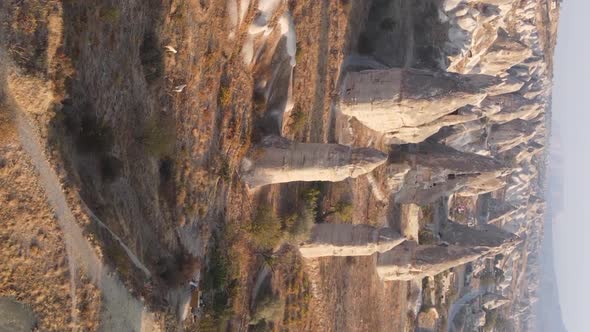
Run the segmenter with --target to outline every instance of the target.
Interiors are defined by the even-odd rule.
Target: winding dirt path
[[[54,210],[65,239],[70,269],[73,274],[77,267],[82,269],[102,291],[103,306],[100,318],[100,331],[157,331],[158,329],[153,316],[140,301],[133,297],[111,269],[105,265],[83,235],[82,229],[78,224],[68,204],[57,175],[50,165],[46,158],[38,135],[26,116],[16,109],[17,119],[17,127],[21,144],[30,157],[33,164],[39,173],[40,182],[46,192],[48,201]]]

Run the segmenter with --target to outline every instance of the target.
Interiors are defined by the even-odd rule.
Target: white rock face
[[[482,116],[474,112],[469,112],[465,111],[463,112],[459,111],[459,114],[452,114],[446,115],[429,123],[416,127],[403,127],[393,132],[388,134],[388,140],[389,144],[398,144],[419,143],[424,141],[431,136],[438,132],[441,128],[449,126],[473,121],[478,119]]]
[[[388,228],[375,228],[368,225],[334,224],[318,224],[313,227],[311,238],[299,247],[300,252],[304,258],[311,258],[331,256],[368,256],[379,252],[380,253],[390,250],[406,240],[400,234]]]
[[[488,248],[468,248],[450,245],[446,246],[428,245],[418,245],[414,242],[408,241],[387,252],[379,254],[377,264],[377,272],[381,279],[388,281],[420,279],[429,276],[433,276],[453,267],[465,264],[474,260],[489,252]]]
[[[518,119],[531,120],[537,117],[543,110],[543,105],[535,101],[530,100],[517,93],[512,93],[495,96],[491,96],[485,99],[480,106],[481,109],[492,122],[500,124],[512,121]]]
[[[497,125],[493,125],[491,128],[488,143],[492,149],[497,152],[501,152],[509,150],[521,144],[528,142],[536,133],[536,128],[538,124],[528,121],[520,119],[516,119],[509,122]]]
[[[505,80],[487,75],[468,75],[412,69],[395,68],[388,70],[373,70],[348,73],[344,80],[340,102],[340,111],[344,114],[355,118],[368,127],[376,131],[384,133],[393,133],[401,131],[408,127],[419,127],[430,123],[466,105],[477,105],[488,96],[512,92],[521,88],[523,83],[512,79]],[[455,121],[458,119],[448,119],[444,121]],[[412,136],[402,133],[402,137]]]
[[[482,296],[482,307],[486,310],[490,311],[493,310],[510,302],[510,300],[498,294],[492,293],[488,293]]]
[[[390,163],[387,168],[389,188],[394,196],[395,203],[403,203],[428,204],[441,197],[461,190],[467,194],[475,195],[494,190],[506,184],[500,178],[507,168],[504,164],[492,158],[470,153],[461,152],[439,144],[426,143],[415,145],[409,145],[391,152]],[[403,181],[399,181],[403,173]]]
[[[242,176],[245,182],[252,188],[275,183],[282,183],[298,181],[326,181],[335,182],[357,177],[370,172],[380,165],[386,162],[387,158],[385,154],[377,150],[369,148],[353,148],[337,144],[307,143],[301,143],[293,142],[281,137],[273,136],[264,137],[255,157],[244,161],[242,167]]]
[[[377,271],[382,280],[410,280],[438,274],[453,267],[473,261],[485,255],[494,255],[512,250],[520,241],[519,237],[495,227],[485,227],[478,229],[472,228],[449,221],[441,231],[441,240],[447,243],[443,245],[419,245],[413,241],[407,241],[389,251],[379,255],[377,263]]]

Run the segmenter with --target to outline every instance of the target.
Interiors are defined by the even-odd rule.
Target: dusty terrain
[[[508,1],[499,7],[474,1],[457,5],[461,1],[237,0],[95,1],[17,0],[0,3],[0,212],[1,232],[0,295],[31,307],[40,330],[156,331],[161,330],[239,331],[457,331],[530,330],[531,304],[535,299],[536,254],[542,238],[544,146],[549,129],[545,127],[559,6],[556,2]],[[408,281],[384,281],[377,271],[380,256],[302,258],[297,249],[315,223],[346,223],[390,227],[418,245],[449,247],[444,227],[465,227],[475,235],[461,244],[469,248],[489,246],[483,255],[454,267],[452,258],[423,272],[427,277]],[[334,180],[317,171],[310,178],[326,181],[279,183],[269,177],[260,188],[250,188],[244,171],[259,161],[274,160],[262,142],[266,135],[277,135],[299,143],[342,143],[345,147],[302,149],[294,160],[333,169],[325,154],[336,161],[348,147],[381,150],[382,160],[369,169],[360,168],[362,157],[348,158],[350,171]],[[412,120],[384,133],[369,117],[343,115],[342,81],[348,72],[386,68],[420,68],[400,85],[399,104],[410,105],[401,115]],[[482,245],[487,237],[478,235],[488,222],[523,239],[517,244]],[[491,72],[489,89],[474,89],[469,85],[480,72]],[[463,92],[467,97],[437,96],[436,91]],[[501,295],[507,301],[484,301],[487,294]],[[305,175],[309,166],[286,165]],[[439,78],[452,76],[462,90]],[[492,96],[513,93],[498,103]],[[433,107],[445,97],[445,108]]]

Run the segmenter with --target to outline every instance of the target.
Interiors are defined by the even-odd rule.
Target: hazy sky
[[[554,120],[560,123],[562,141],[564,148],[564,211],[558,215],[553,226],[554,234],[555,268],[563,317],[567,329],[571,332],[590,332],[590,247],[590,65],[590,0],[564,0],[562,7],[555,58],[555,71],[552,108]]]

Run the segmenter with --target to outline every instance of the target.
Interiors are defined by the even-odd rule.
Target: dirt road
[[[79,269],[84,271],[102,291],[103,307],[101,314],[99,331],[153,331],[157,330],[153,315],[148,312],[143,304],[133,297],[109,267],[105,266],[84,236],[68,204],[57,175],[45,157],[39,138],[26,116],[17,110],[17,126],[20,139],[22,145],[29,155],[33,164],[39,173],[40,182],[45,190],[49,202],[54,210],[65,239],[68,250],[68,257],[72,271]]]

